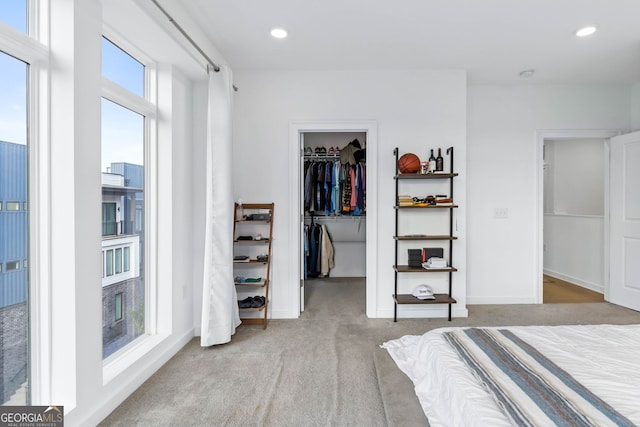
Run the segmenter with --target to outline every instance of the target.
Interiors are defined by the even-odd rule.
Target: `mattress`
[[[525,342],[580,384],[633,424],[640,426],[640,325],[576,325],[572,326],[538,326],[482,328],[488,330],[507,331]],[[513,418],[508,415],[500,401],[479,375],[463,359],[445,337],[445,333],[464,331],[470,328],[440,328],[418,336],[409,335],[385,343],[381,346],[386,349],[397,365],[413,382],[416,394],[431,426],[514,426]],[[534,425],[558,425],[546,419],[534,419]],[[598,422],[593,425],[618,425],[614,422]]]

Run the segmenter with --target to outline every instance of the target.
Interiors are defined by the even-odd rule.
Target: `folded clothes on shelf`
[[[422,264],[424,268],[428,269],[439,268],[445,268],[447,267],[447,263],[446,259],[437,257],[432,257],[427,261]]]

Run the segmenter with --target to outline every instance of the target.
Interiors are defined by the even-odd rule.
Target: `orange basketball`
[[[407,174],[415,173],[419,171],[421,166],[419,157],[412,153],[406,153],[399,158],[398,163],[398,168],[400,173]]]

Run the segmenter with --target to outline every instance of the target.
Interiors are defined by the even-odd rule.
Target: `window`
[[[9,26],[22,33],[26,34],[28,29],[27,25],[28,21],[27,16],[27,0],[11,0],[9,1],[5,0],[0,2],[0,22],[1,22]]]
[[[10,262],[6,262],[6,270],[7,272],[16,270],[20,269],[20,262],[18,261],[8,261]]]
[[[119,248],[115,249],[115,274],[119,274],[122,273],[122,248]]]
[[[106,203],[102,202],[102,236],[108,236],[117,234],[116,214],[116,203]]]
[[[123,294],[118,292],[115,296],[115,302],[114,306],[115,310],[115,321],[123,320],[122,319],[122,312],[123,314],[122,305],[122,300]]]
[[[148,116],[156,108],[146,99],[147,71],[145,65],[130,52],[124,50],[113,40],[102,38],[102,75],[106,80],[103,88],[102,111],[102,154],[101,169],[104,184],[107,175],[111,184],[102,188],[103,208],[103,248],[106,248],[105,273],[103,280],[103,304],[116,301],[116,317],[111,319],[111,311],[104,307],[103,354],[106,358],[146,332],[146,287],[144,262],[146,253],[145,222],[146,189],[145,176],[146,169],[145,158],[148,136],[146,131]],[[124,322],[117,327],[114,322],[119,320]],[[125,305],[121,302],[125,299],[130,302]]]
[[[106,253],[106,276],[111,276],[114,274],[113,271],[113,250],[107,250]]]
[[[21,260],[28,259],[29,251],[29,231],[27,213],[20,210],[21,203],[15,200],[27,201],[28,187],[28,136],[29,64],[15,57],[2,52],[0,44],[0,91],[2,100],[0,107],[0,200],[9,200],[0,205],[5,208],[0,214],[0,256],[13,260],[6,262],[4,272],[0,266],[0,281],[2,288],[0,295],[0,323],[12,326],[0,329],[0,354],[5,354],[0,360],[0,378],[4,378],[0,392],[0,404],[7,404],[10,398],[13,404],[28,404],[30,399],[29,390],[30,365],[29,360],[29,277],[26,270],[20,268]],[[26,1],[0,1],[0,22],[10,26],[26,35],[27,27]]]
[[[102,76],[108,79],[131,92],[139,97],[144,97],[144,65],[142,64],[126,52],[107,39],[103,37],[102,42],[102,52],[103,56],[102,65]]]
[[[18,202],[7,202],[6,205],[6,210],[9,211],[19,211],[20,209],[20,203]]]
[[[130,248],[128,247],[124,247],[123,250],[123,256],[124,272],[129,272],[130,270]]]

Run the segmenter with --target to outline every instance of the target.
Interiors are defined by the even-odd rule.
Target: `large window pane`
[[[112,43],[107,39],[103,37],[102,42],[102,76],[116,83],[140,97],[144,97],[144,66],[131,56]]]
[[[103,280],[103,358],[120,349],[145,332],[144,238],[144,140],[144,117],[104,98],[102,104],[102,168],[103,234],[105,224],[116,222],[115,233],[103,236],[103,249],[114,244],[114,239],[127,250],[124,254],[120,248],[107,250],[106,267],[106,274]],[[117,306],[122,317],[117,322],[114,316]],[[130,248],[134,248],[137,252],[132,254]],[[129,274],[122,274],[124,269]]]
[[[0,52],[0,90],[2,102],[0,102],[0,202],[7,208],[0,211],[0,264],[6,267],[0,270],[0,402],[9,405],[23,405],[29,402],[28,382],[29,374],[28,354],[29,336],[29,314],[28,309],[29,283],[28,270],[20,267],[23,260],[27,266],[28,252],[28,219],[26,211],[19,208],[27,201],[28,187],[27,114],[27,82],[28,64]],[[9,7],[8,3],[24,3],[18,2],[0,1],[0,20],[6,23],[5,10]],[[26,23],[26,13],[23,17]]]
[[[27,0],[0,0],[0,22],[10,26],[19,31],[26,34],[27,32]]]

